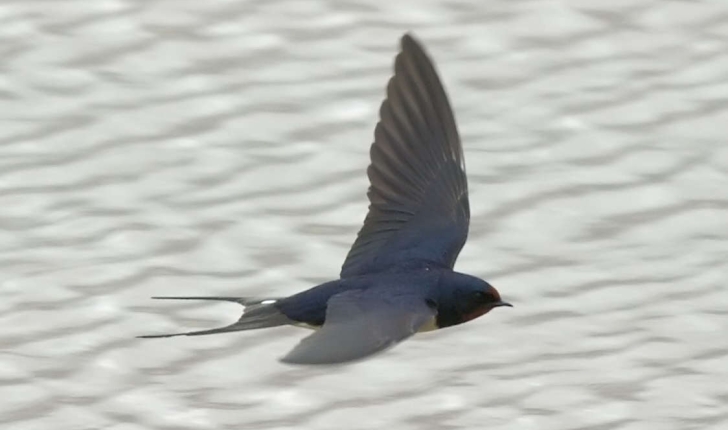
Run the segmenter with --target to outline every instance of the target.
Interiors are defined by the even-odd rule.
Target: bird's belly
[[[310,324],[301,322],[296,322],[298,323],[293,324],[294,326],[304,328],[315,330],[316,330],[322,327],[321,326],[315,325]]]
[[[434,315],[431,319],[422,326],[420,328],[417,333],[427,332],[431,331],[436,330],[439,328],[436,323],[437,319]]]

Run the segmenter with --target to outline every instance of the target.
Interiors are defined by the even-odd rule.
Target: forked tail
[[[290,324],[291,320],[281,313],[274,304],[278,299],[274,298],[259,300],[245,298],[227,297],[152,297],[153,299],[176,300],[195,300],[224,301],[238,303],[244,307],[243,314],[237,322],[227,326],[213,329],[170,334],[137,336],[140,338],[161,338],[179,336],[192,336],[213,334],[237,331],[272,327]]]

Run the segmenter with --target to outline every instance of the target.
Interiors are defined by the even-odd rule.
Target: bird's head
[[[469,291],[463,291],[464,295],[461,301],[463,322],[467,322],[485,314],[494,308],[503,306],[512,307],[510,303],[502,301],[499,292],[487,282],[483,281],[485,284],[483,288]]]
[[[446,280],[450,285],[442,289],[447,292],[442,294],[438,306],[437,326],[441,328],[467,322],[486,314],[495,308],[504,306],[512,307],[512,305],[502,300],[498,291],[484,280],[466,275],[457,274],[457,278]]]

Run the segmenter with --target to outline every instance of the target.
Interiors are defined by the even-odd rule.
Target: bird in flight
[[[140,336],[146,338],[204,335],[289,325],[309,327],[316,329],[282,358],[282,362],[294,364],[335,364],[359,360],[384,350],[420,332],[453,326],[475,319],[498,307],[512,305],[503,301],[495,288],[482,279],[453,271],[454,264],[467,238],[470,214],[467,182],[462,148],[453,113],[434,66],[420,43],[411,34],[404,34],[394,65],[395,72],[388,84],[370,151],[371,162],[367,170],[370,183],[368,194],[370,205],[363,225],[343,264],[339,278],[287,297],[258,300],[234,297],[155,297],[161,299],[187,299],[237,302],[245,307],[238,322],[222,328],[174,334]]]

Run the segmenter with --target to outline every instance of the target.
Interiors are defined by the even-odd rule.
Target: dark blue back
[[[325,322],[327,302],[334,295],[351,289],[366,289],[377,288],[383,296],[403,294],[421,294],[424,299],[431,297],[437,297],[438,280],[444,271],[438,270],[416,270],[414,271],[399,271],[352,277],[328,282],[278,301],[275,306],[289,318],[295,321],[316,326],[321,326]]]

